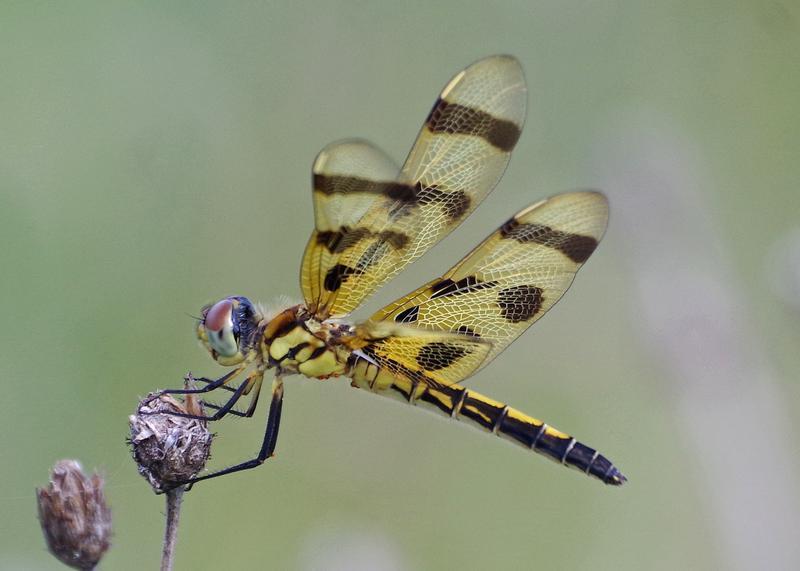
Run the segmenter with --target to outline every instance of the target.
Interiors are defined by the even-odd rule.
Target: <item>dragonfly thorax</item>
[[[299,373],[309,377],[322,379],[343,374],[347,371],[347,361],[350,352],[339,340],[350,332],[350,326],[314,320],[303,304],[286,309],[277,315],[266,324],[261,334],[260,351],[263,362],[269,367],[274,367],[285,373]]]

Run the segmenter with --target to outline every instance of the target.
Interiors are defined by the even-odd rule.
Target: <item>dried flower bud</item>
[[[94,569],[109,547],[112,530],[111,513],[104,496],[104,480],[96,473],[89,477],[84,474],[79,463],[73,460],[63,460],[56,463],[53,469],[50,483],[47,487],[37,489],[38,513],[41,526],[50,552],[63,563],[76,569],[87,570]]]
[[[137,464],[139,473],[146,479],[157,493],[168,490],[194,476],[203,469],[210,455],[210,448],[213,436],[207,429],[206,422],[172,415],[167,413],[172,412],[203,414],[203,407],[193,395],[188,395],[185,403],[180,402],[167,395],[152,393],[140,401],[136,414],[129,418],[131,434],[130,440],[133,456]],[[187,377],[187,387],[192,382],[191,377]]]

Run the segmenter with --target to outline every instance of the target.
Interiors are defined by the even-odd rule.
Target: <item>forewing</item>
[[[386,192],[388,187],[395,184],[399,168],[390,157],[377,147],[367,141],[356,139],[350,139],[335,142],[325,147],[317,156],[312,167],[315,228],[308,242],[301,266],[301,285],[306,303],[320,299],[323,291],[326,273],[334,266],[341,255],[360,235],[355,231],[359,220],[373,203]]]
[[[360,217],[346,226],[329,224],[313,236],[303,264],[304,295],[307,304],[319,319],[348,314],[362,303],[364,299],[455,228],[493,188],[503,173],[521,131],[526,108],[526,88],[523,73],[517,60],[509,56],[494,56],[479,61],[458,74],[446,86],[429,115],[399,175],[393,184],[360,182],[343,194],[364,194],[370,197],[368,203],[360,203]],[[320,232],[331,232],[322,239]],[[321,248],[328,249],[327,253],[317,252]]]
[[[571,284],[577,271],[595,249],[606,228],[608,215],[607,199],[600,192],[585,191],[560,194],[528,207],[506,222],[447,273],[374,314],[370,320],[412,324],[422,329],[456,332],[487,340],[491,343],[491,349],[482,367],[489,362],[558,301]]]

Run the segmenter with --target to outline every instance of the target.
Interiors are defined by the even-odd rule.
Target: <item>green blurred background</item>
[[[35,516],[33,487],[44,484],[53,461],[69,456],[106,472],[116,534],[105,569],[155,569],[160,553],[164,504],[137,474],[126,448],[127,419],[140,396],[158,387],[179,386],[186,370],[213,376],[221,371],[196,344],[189,315],[224,295],[239,294],[269,302],[283,293],[299,299],[298,264],[312,221],[309,167],[318,149],[338,137],[366,136],[402,160],[438,91],[454,73],[481,56],[508,52],[520,58],[530,83],[528,123],[501,185],[463,227],[369,302],[367,312],[438,274],[514,211],[553,192],[580,187],[601,187],[611,198],[612,219],[608,235],[563,302],[469,385],[548,421],[604,452],[631,478],[625,487],[615,490],[475,431],[349,388],[347,382],[289,378],[278,457],[260,469],[200,485],[186,499],[177,560],[177,569],[796,569],[800,567],[797,439],[800,300],[800,39],[797,2],[529,2],[277,3],[1,3],[0,17],[0,376],[5,400],[0,425],[0,569],[58,569],[45,549]],[[218,468],[251,456],[259,447],[263,416],[219,424],[213,462]]]

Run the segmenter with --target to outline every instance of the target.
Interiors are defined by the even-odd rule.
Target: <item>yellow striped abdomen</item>
[[[570,436],[518,410],[456,384],[448,386],[436,386],[402,375],[398,375],[354,354],[348,374],[353,378],[353,386],[362,388],[440,413],[493,433],[525,448],[539,453],[558,463],[577,469],[597,478],[607,484],[620,485],[626,481],[625,476],[604,456]]]

